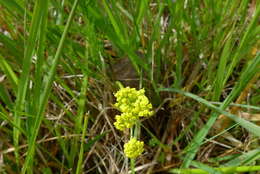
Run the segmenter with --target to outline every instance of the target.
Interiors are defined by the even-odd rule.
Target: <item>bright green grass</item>
[[[241,111],[251,114],[259,113],[260,96],[259,85],[260,62],[259,45],[260,29],[259,25],[260,9],[259,0],[253,1],[244,0],[230,1],[204,0],[200,1],[192,0],[183,1],[179,0],[154,1],[144,0],[109,0],[94,1],[88,0],[0,0],[0,149],[0,173],[91,173],[120,173],[130,169],[130,161],[124,158],[122,148],[124,137],[113,128],[113,120],[116,113],[112,107],[114,102],[113,94],[117,89],[116,76],[128,72],[136,74],[134,86],[144,87],[155,109],[162,109],[151,119],[142,122],[142,139],[148,144],[149,139],[154,141],[154,145],[147,146],[146,154],[135,160],[135,165],[139,166],[153,161],[157,162],[156,166],[150,166],[142,170],[148,173],[164,167],[165,156],[169,151],[173,153],[171,164],[178,161],[177,168],[188,168],[192,166],[199,169],[174,169],[170,171],[186,173],[226,172],[230,169],[248,171],[259,167],[259,136],[260,128],[256,123],[229,112],[230,106],[240,106]],[[213,126],[220,113],[230,118],[236,125],[224,130],[247,143],[245,147],[236,148],[232,145],[233,153],[218,157],[211,154],[205,163],[197,159],[209,139],[217,139],[216,141],[229,145],[227,141],[220,138],[221,133],[214,133]],[[170,119],[177,119],[171,114],[182,108],[191,111],[188,122],[179,123],[176,136],[170,137]],[[251,86],[243,103],[235,104],[237,98],[243,94],[248,86]],[[117,64],[122,59],[126,59],[127,64]],[[224,149],[217,154],[222,154],[229,149]],[[179,149],[178,154],[174,153],[177,145]],[[122,71],[116,71],[122,66]],[[125,79],[132,78],[126,75]]]

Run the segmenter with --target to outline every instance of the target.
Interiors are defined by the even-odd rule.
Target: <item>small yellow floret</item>
[[[124,151],[125,155],[129,158],[135,158],[139,156],[144,150],[144,143],[141,141],[139,141],[135,138],[133,138],[129,140],[124,146]]]

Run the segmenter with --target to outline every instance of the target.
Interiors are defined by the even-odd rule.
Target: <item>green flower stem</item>
[[[134,171],[135,167],[135,159],[134,158],[130,158],[130,162],[131,174],[135,174],[135,169]],[[130,129],[131,136],[130,134],[131,138],[130,139],[135,137],[136,139],[137,137],[135,135],[136,130],[135,132],[136,128],[135,130],[135,126]]]
[[[131,129],[130,127],[130,139],[135,137],[135,136],[134,129],[135,131],[134,127],[134,125]]]
[[[120,81],[116,81],[116,83],[119,87],[121,89],[125,88],[124,87]]]
[[[134,138],[135,136],[138,140],[140,136],[140,123],[139,119],[135,125],[134,130]]]
[[[135,169],[134,171],[135,167],[135,159],[131,158],[130,161],[131,170],[131,174],[135,174]]]

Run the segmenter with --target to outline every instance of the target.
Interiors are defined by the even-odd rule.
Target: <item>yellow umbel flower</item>
[[[116,123],[115,121],[114,125],[117,129],[122,131],[127,128],[130,128],[137,122],[138,118],[138,117],[133,115],[130,113],[123,113],[120,115],[116,115]]]
[[[144,143],[141,141],[139,141],[135,138],[133,138],[129,140],[124,146],[124,151],[125,155],[129,158],[135,158],[139,156],[144,150]]]
[[[148,99],[145,95],[145,89],[137,90],[135,88],[125,87],[127,88],[122,88],[116,93],[115,94],[117,101],[115,105],[121,112],[126,113],[130,113],[134,116],[143,117],[151,116],[153,113],[153,111],[151,111],[152,107],[152,106]]]

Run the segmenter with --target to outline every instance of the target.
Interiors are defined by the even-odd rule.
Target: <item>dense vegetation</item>
[[[259,47],[260,27],[259,23],[260,11],[260,0],[200,0],[167,0],[163,1],[133,0],[0,0],[0,173],[110,173],[127,173],[134,170],[138,173],[165,173],[169,172],[194,173],[226,173],[247,172],[256,173],[260,168],[260,125],[260,79],[260,58]],[[141,119],[141,124],[136,125],[135,132],[138,138],[144,142],[144,153],[132,161],[125,157],[123,144],[127,142],[132,131],[119,131],[114,127],[115,117],[119,112],[115,105],[115,94],[121,85],[144,90],[153,107],[153,116]]]

